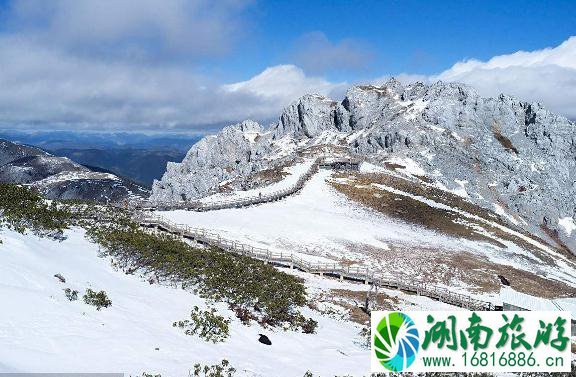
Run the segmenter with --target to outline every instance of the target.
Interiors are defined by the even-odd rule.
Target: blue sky
[[[253,76],[268,66],[279,64],[295,63],[286,50],[292,48],[302,35],[316,31],[322,32],[333,44],[348,38],[353,39],[371,52],[374,58],[363,67],[347,72],[328,72],[332,79],[368,78],[380,75],[407,72],[426,74],[436,73],[448,68],[458,61],[469,58],[486,60],[494,56],[522,50],[529,51],[557,45],[576,33],[576,1],[557,1],[549,2],[524,0],[488,1],[326,1],[294,0],[290,1],[262,1],[248,8],[252,36],[243,42],[238,54],[222,65],[222,70],[229,70],[235,79],[242,78],[234,75]]]
[[[529,101],[539,101],[563,115],[576,119],[576,63],[576,23],[576,1],[362,1],[166,0],[0,0],[0,89],[0,126],[11,128],[68,129],[144,129],[206,132],[246,118],[267,122],[276,118],[284,106],[303,94],[314,92],[341,99],[347,87],[360,83],[381,83],[393,74],[403,81],[461,81],[477,88],[481,95],[491,96],[504,92]]]

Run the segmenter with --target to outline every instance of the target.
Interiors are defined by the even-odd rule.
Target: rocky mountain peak
[[[305,95],[285,108],[278,123],[272,129],[274,139],[279,138],[285,135],[290,135],[297,138],[305,137],[310,138],[314,137],[323,131],[332,128],[335,118],[335,109],[340,105],[336,102],[318,94]]]
[[[551,231],[563,246],[576,251],[575,233],[558,227],[560,219],[575,218],[576,212],[576,126],[564,117],[551,113],[539,104],[523,102],[505,94],[494,98],[483,98],[472,88],[464,84],[439,82],[432,84],[416,83],[404,85],[393,78],[382,85],[366,85],[349,88],[342,103],[317,95],[305,95],[285,108],[278,121],[266,129],[254,122],[249,121],[225,128],[217,135],[206,137],[192,148],[181,164],[170,164],[162,180],[154,183],[152,199],[167,201],[196,198],[216,191],[223,182],[245,178],[263,169],[268,169],[305,146],[332,143],[378,163],[391,159],[409,160],[425,173],[426,180],[443,189],[460,193],[474,203],[491,210],[506,211],[513,222],[530,232],[550,237]]]

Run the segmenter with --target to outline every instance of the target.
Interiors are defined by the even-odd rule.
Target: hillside
[[[393,189],[388,186],[366,186],[366,180],[376,181],[376,177],[390,177],[387,173],[339,173],[322,169],[306,184],[301,192],[280,201],[238,209],[234,208],[214,211],[200,212],[182,210],[159,212],[177,223],[209,229],[225,238],[274,251],[291,251],[311,261],[343,263],[353,266],[368,266],[377,271],[410,281],[422,281],[497,302],[501,286],[499,275],[507,278],[514,289],[536,296],[554,298],[569,296],[573,298],[576,291],[576,260],[570,255],[560,252],[540,241],[523,234],[496,217],[485,219],[477,215],[480,208],[469,204],[469,208],[449,207],[441,202],[441,197],[433,199]],[[287,185],[291,178],[285,179],[266,188],[212,195],[201,200],[208,203],[220,200],[259,194]],[[389,198],[385,211],[360,205],[356,200],[363,193],[364,187],[370,188],[369,196],[379,202]],[[292,178],[309,165],[309,161],[302,162],[286,170]],[[398,212],[390,211],[392,202],[402,204]],[[430,211],[429,224],[418,220],[427,217]],[[368,165],[363,170],[373,168]]]
[[[193,368],[229,362],[236,370],[235,376],[304,376],[307,371],[319,376],[365,375],[369,357],[365,329],[370,319],[363,307],[368,296],[371,309],[406,310],[458,310],[462,309],[410,292],[329,278],[271,265],[195,241],[172,237],[129,221],[125,212],[113,207],[59,204],[55,201],[46,202],[35,191],[12,185],[1,185],[0,208],[3,212],[0,251],[0,295],[8,303],[0,313],[0,333],[6,347],[0,348],[0,372],[102,372],[103,359],[107,370],[135,375],[187,376]],[[398,277],[410,282],[423,277],[437,248],[454,257],[452,262],[462,262],[462,248],[472,248],[476,256],[489,255],[486,265],[487,286],[474,286],[458,272],[470,273],[468,266],[450,267],[454,275],[439,273],[426,277],[427,282],[490,300],[499,300],[493,288],[495,268],[507,263],[507,271],[516,270],[528,274],[545,289],[525,297],[548,307],[576,308],[575,300],[561,290],[574,286],[574,266],[568,258],[519,235],[515,236],[536,247],[531,254],[503,239],[507,248],[494,249],[489,243],[459,239],[385,217],[350,201],[334,185],[348,183],[332,170],[323,170],[313,175],[300,192],[276,202],[246,208],[204,212],[168,211],[163,214],[190,225],[208,227],[225,238],[281,250],[290,249],[310,260],[364,263],[392,275],[403,269]],[[225,338],[216,342],[190,330],[186,321],[197,310],[207,319],[206,310],[226,323]],[[286,187],[311,164],[306,159],[282,172],[285,177],[274,186]],[[514,277],[509,294],[531,287]],[[373,174],[374,167],[367,164],[359,174]],[[260,342],[261,333],[271,341],[271,346]],[[415,249],[423,251],[427,258],[420,258]],[[564,298],[552,301],[535,296]],[[348,181],[356,176],[347,172]],[[208,335],[217,333],[211,326]]]
[[[544,299],[576,298],[576,283],[574,178],[576,174],[576,125],[534,103],[526,103],[504,95],[497,98],[481,98],[471,87],[450,83],[402,85],[393,79],[382,86],[360,86],[351,88],[341,103],[316,95],[302,97],[286,108],[277,122],[266,128],[250,120],[227,127],[218,134],[207,136],[190,149],[182,163],[170,163],[161,181],[154,182],[151,207],[163,209],[162,215],[177,223],[207,229],[224,238],[276,252],[290,252],[308,260],[372,269],[401,280],[431,284],[495,303],[501,302],[501,290],[508,286],[518,292]],[[321,169],[296,193],[274,197],[295,183],[314,161],[354,161],[360,167],[340,170],[336,167]],[[225,209],[205,211],[221,203]]]
[[[65,199],[84,200],[104,202],[120,202],[148,195],[148,190],[129,180],[115,175],[109,172],[98,171],[79,164],[65,157],[58,157],[38,148],[14,143],[4,140],[0,140],[0,183],[24,184],[29,185],[39,190],[47,199]]]
[[[23,235],[4,229],[0,249],[0,295],[8,304],[0,313],[0,331],[4,346],[0,350],[0,372],[40,372],[45,373],[102,372],[104,359],[106,371],[140,375],[144,372],[160,373],[164,376],[186,376],[196,363],[211,365],[226,359],[237,369],[239,376],[303,376],[308,369],[316,375],[364,375],[370,352],[363,344],[360,324],[351,320],[349,315],[356,314],[365,294],[366,286],[329,280],[295,272],[303,278],[315,309],[304,308],[305,313],[319,322],[316,335],[261,326],[257,324],[244,325],[224,303],[211,303],[187,289],[169,284],[149,283],[150,275],[126,274],[107,258],[99,257],[99,246],[87,240],[83,229],[73,228],[65,232],[66,239],[61,242],[28,234]],[[193,336],[186,335],[171,323],[187,318],[195,305],[203,309],[209,305],[217,309],[218,314],[230,319],[230,337],[223,343],[214,344]],[[450,307],[425,298],[412,296],[396,291],[383,290],[380,297],[391,308],[412,308],[416,305],[421,308],[440,309]],[[98,291],[103,289],[112,302],[110,307],[99,310],[83,302],[81,297],[88,288]],[[80,299],[69,302],[63,290],[67,288],[78,291]],[[272,340],[272,347],[257,342],[261,332]],[[55,278],[58,273],[66,282]]]

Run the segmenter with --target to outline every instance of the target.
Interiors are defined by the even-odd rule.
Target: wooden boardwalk
[[[163,217],[147,211],[162,210],[185,210],[201,212],[231,208],[240,208],[280,200],[300,191],[308,180],[318,171],[319,167],[326,168],[333,168],[337,165],[345,168],[352,165],[351,160],[347,159],[340,162],[334,159],[329,161],[322,157],[318,157],[307,171],[291,186],[284,189],[252,197],[231,200],[214,203],[188,202],[173,203],[145,202],[132,203],[130,207],[133,211],[135,220],[142,226],[154,228],[195,241],[201,244],[218,247],[226,251],[246,256],[279,266],[285,267],[323,276],[328,276],[371,284],[377,286],[401,290],[423,296],[449,304],[472,310],[496,310],[494,304],[490,302],[476,299],[470,296],[454,292],[442,287],[435,286],[424,282],[402,280],[391,276],[373,271],[366,267],[350,266],[333,263],[326,263],[310,262],[290,252],[277,252],[222,238],[219,234],[206,229],[194,228],[184,224],[177,224]],[[356,159],[353,166],[360,166]]]
[[[164,202],[154,202],[146,201],[134,202],[129,205],[131,209],[144,210],[185,210],[201,212],[233,208],[240,208],[260,204],[277,201],[299,192],[303,188],[305,184],[318,170],[319,166],[324,158],[317,158],[313,163],[299,179],[291,186],[283,189],[251,197],[228,200],[212,203],[204,203],[197,201],[162,203]]]
[[[135,218],[142,226],[154,228],[195,241],[201,244],[218,247],[226,251],[246,256],[279,266],[295,269],[314,274],[336,277],[342,280],[346,279],[389,288],[397,289],[427,297],[449,304],[472,310],[496,310],[493,303],[476,299],[470,296],[454,292],[447,289],[422,282],[400,280],[392,276],[373,271],[366,267],[348,266],[335,263],[326,263],[310,262],[290,252],[277,252],[252,246],[235,241],[224,239],[218,234],[205,229],[195,228],[182,224],[177,224],[159,215],[137,211]]]

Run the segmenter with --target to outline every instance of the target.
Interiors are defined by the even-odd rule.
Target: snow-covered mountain
[[[72,161],[67,158],[54,156],[49,153],[37,148],[19,144],[0,139],[0,182],[7,183],[25,184],[35,187],[46,197],[50,199],[71,199],[92,200],[104,202],[116,202],[135,197],[141,197],[148,194],[146,189],[128,180],[105,171],[95,171]]]
[[[576,124],[550,112],[537,103],[527,103],[506,95],[495,98],[483,98],[472,88],[461,84],[440,82],[430,85],[416,83],[405,86],[392,78],[382,86],[356,86],[349,89],[343,101],[337,102],[319,95],[307,95],[297,100],[285,109],[277,122],[266,128],[253,121],[247,121],[224,128],[220,133],[206,137],[192,147],[181,163],[169,163],[162,179],[154,183],[151,199],[158,201],[188,200],[231,189],[245,189],[268,181],[257,180],[263,176],[271,176],[273,181],[276,173],[310,147],[328,145],[351,156],[363,158],[380,167],[403,172],[418,178],[421,184],[457,194],[465,200],[495,213],[511,225],[545,240],[556,248],[575,252],[576,176]]]

